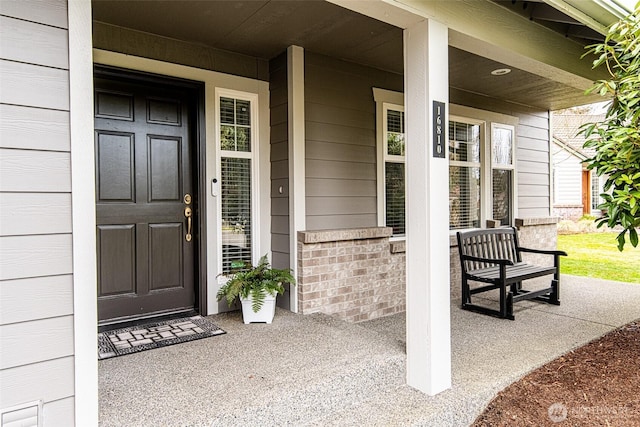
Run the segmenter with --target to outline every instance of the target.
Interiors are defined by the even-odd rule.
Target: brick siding
[[[558,218],[552,217],[550,218],[537,218],[517,219],[516,222],[520,246],[536,249],[546,249],[553,250],[557,249],[557,228]],[[548,255],[530,254],[522,254],[523,261],[544,266],[546,265],[553,266],[553,257]]]
[[[580,219],[584,214],[584,210],[582,205],[556,205],[553,209],[553,214],[558,217],[562,220],[570,220],[575,221]]]
[[[300,313],[306,314],[318,312],[336,316],[347,321],[356,322],[373,319],[405,311],[405,252],[391,252],[397,246],[389,240],[392,230],[385,227],[346,230],[308,231],[298,233],[298,308]]]

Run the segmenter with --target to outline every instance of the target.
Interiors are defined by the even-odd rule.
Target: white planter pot
[[[245,324],[254,323],[264,323],[271,324],[275,314],[276,297],[271,295],[266,295],[263,306],[261,308],[257,313],[253,311],[252,304],[253,300],[250,295],[248,299],[240,298],[242,305],[243,320]]]

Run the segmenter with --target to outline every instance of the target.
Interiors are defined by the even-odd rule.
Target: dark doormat
[[[98,333],[98,359],[101,360],[142,351],[224,334],[227,333],[218,327],[210,320],[201,316],[193,316],[154,322]]]

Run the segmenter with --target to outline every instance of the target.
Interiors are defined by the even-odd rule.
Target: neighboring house
[[[13,418],[39,411],[45,426],[97,424],[96,326],[138,317],[193,309],[207,316],[228,309],[215,299],[220,277],[236,257],[254,261],[267,252],[276,266],[293,268],[299,284],[278,303],[301,314],[318,311],[357,321],[407,310],[407,384],[432,395],[451,386],[450,300],[457,289],[454,231],[499,222],[518,225],[524,240],[555,242],[551,202],[550,111],[594,101],[582,93],[598,75],[587,60],[579,60],[586,46],[627,11],[602,1],[555,0],[552,6],[539,2],[473,0],[452,2],[378,1],[129,2],[125,1],[2,0],[0,12],[0,412],[12,411]]]
[[[576,220],[585,215],[601,216],[601,212],[598,207],[602,202],[600,195],[603,191],[603,177],[599,177],[595,170],[588,170],[584,162],[595,154],[594,150],[583,147],[585,139],[578,131],[582,124],[599,122],[604,119],[604,114],[581,114],[568,110],[553,114],[552,120],[553,126],[553,141],[552,148],[553,170],[553,215],[557,216],[562,219]]]

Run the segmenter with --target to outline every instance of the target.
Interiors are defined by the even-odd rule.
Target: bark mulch
[[[471,427],[566,426],[599,426],[640,427],[640,320],[636,320],[535,370],[499,393],[489,404],[484,413],[477,418]]]

